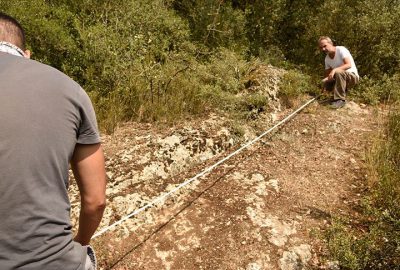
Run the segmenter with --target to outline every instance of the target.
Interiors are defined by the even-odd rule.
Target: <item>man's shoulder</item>
[[[348,49],[344,46],[336,46],[336,48],[339,52],[344,53],[350,53]]]
[[[56,68],[49,65],[32,59],[28,59],[20,57],[16,57],[13,61],[16,65],[11,65],[15,72],[22,72],[25,78],[34,81],[40,81],[43,83],[55,84],[59,86],[67,86],[67,85],[71,88],[78,89],[80,88],[79,84],[74,81],[74,80],[64,73]]]
[[[33,67],[39,71],[43,73],[43,75],[48,76],[54,76],[58,79],[61,79],[75,83],[74,80],[64,73],[56,68],[44,63],[42,63],[38,61],[30,59],[26,59],[29,63]]]

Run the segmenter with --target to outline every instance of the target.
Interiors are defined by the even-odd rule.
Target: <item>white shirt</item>
[[[342,46],[336,46],[336,50],[335,55],[333,59],[330,58],[329,55],[326,55],[325,60],[325,69],[333,69],[343,65],[343,61],[345,57],[350,59],[351,67],[345,71],[354,73],[358,78],[359,76],[358,71],[353,58],[348,49]]]

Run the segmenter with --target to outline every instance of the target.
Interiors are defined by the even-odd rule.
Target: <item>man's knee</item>
[[[342,84],[346,84],[347,86],[345,87],[351,87],[358,83],[359,79],[358,78],[355,74],[345,71],[342,70],[335,72],[334,78],[336,82],[337,85],[337,83]]]
[[[342,70],[339,70],[335,72],[334,77],[335,79],[339,79],[347,77],[346,76],[346,71]]]

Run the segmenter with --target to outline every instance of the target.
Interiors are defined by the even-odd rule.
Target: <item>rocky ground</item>
[[[266,269],[296,270],[305,269],[338,269],[336,264],[325,259],[326,249],[322,240],[322,233],[330,224],[331,218],[339,214],[351,218],[358,215],[360,199],[365,189],[366,168],[365,154],[371,139],[378,129],[381,118],[379,110],[350,102],[342,109],[332,110],[319,102],[315,102],[277,131],[239,153],[157,205],[133,217],[93,240],[98,256],[100,269],[243,269],[247,270]],[[107,191],[108,205],[101,227],[106,227],[199,173],[237,149],[245,142],[271,127],[276,119],[281,119],[291,111],[276,106],[276,110],[259,117],[256,129],[249,127],[243,137],[237,137],[232,130],[232,123],[219,115],[210,115],[206,118],[190,121],[168,128],[146,124],[129,123],[117,130],[115,134],[103,137],[109,181]],[[73,206],[72,217],[75,222],[79,211],[79,197],[76,187],[72,183],[70,193]]]

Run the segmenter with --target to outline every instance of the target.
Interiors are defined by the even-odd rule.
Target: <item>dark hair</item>
[[[23,29],[20,23],[14,18],[2,12],[0,12],[0,41],[4,41],[9,42],[17,46],[23,50],[25,50],[25,34]]]

